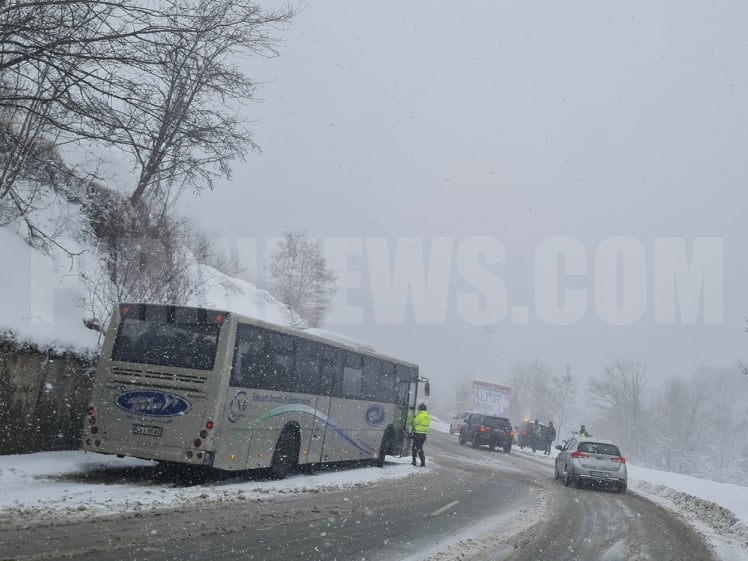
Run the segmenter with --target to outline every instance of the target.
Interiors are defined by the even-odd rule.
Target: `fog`
[[[426,0],[407,2],[315,2],[302,6],[291,27],[277,30],[279,58],[243,60],[243,69],[258,81],[257,103],[243,108],[262,150],[236,166],[234,180],[219,182],[214,191],[182,203],[204,230],[239,257],[247,277],[264,287],[266,250],[285,229],[304,230],[325,243],[329,263],[338,270],[340,292],[325,327],[368,342],[382,352],[416,362],[433,382],[437,401],[453,394],[452,385],[464,374],[508,384],[515,363],[538,359],[558,374],[568,365],[579,378],[594,376],[618,356],[646,363],[652,378],[687,376],[701,366],[734,368],[746,352],[748,242],[745,225],[748,130],[748,36],[745,31],[748,6],[744,2],[518,3],[483,1],[467,4]]]

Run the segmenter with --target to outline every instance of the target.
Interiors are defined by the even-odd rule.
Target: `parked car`
[[[556,445],[559,452],[555,459],[554,470],[555,479],[563,478],[565,486],[579,486],[583,483],[589,483],[603,487],[611,487],[621,493],[627,490],[627,469],[625,457],[621,453],[617,445],[610,441],[597,438],[573,436],[563,445]]]
[[[501,417],[485,415],[477,413],[471,413],[466,419],[459,433],[459,443],[463,445],[470,441],[473,447],[478,447],[482,445],[488,445],[491,450],[501,447],[507,453],[511,452],[514,436],[514,431],[509,419]]]
[[[463,410],[453,416],[450,423],[450,434],[459,434],[461,430],[465,423],[465,419],[473,412],[470,410]]]

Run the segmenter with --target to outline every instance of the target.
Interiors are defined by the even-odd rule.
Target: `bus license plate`
[[[138,435],[157,437],[160,437],[162,432],[162,428],[155,426],[148,426],[144,425],[134,424],[132,430],[133,434]]]

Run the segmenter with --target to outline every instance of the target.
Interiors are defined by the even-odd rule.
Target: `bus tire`
[[[394,432],[389,426],[384,435],[379,449],[377,458],[375,462],[376,467],[383,467],[385,463],[385,456],[389,451],[394,438]]]
[[[284,479],[289,472],[298,464],[298,457],[300,444],[298,433],[292,429],[285,429],[282,433],[278,441],[274,452],[270,469],[270,475],[272,479],[279,480]]]

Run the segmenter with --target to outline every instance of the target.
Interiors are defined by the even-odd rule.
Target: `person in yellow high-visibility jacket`
[[[405,426],[406,436],[406,440],[403,447],[404,453],[407,453],[407,450],[411,448],[412,444],[413,436],[413,421],[415,417],[416,411],[415,412],[416,406],[412,405],[408,407]]]
[[[425,402],[418,405],[418,411],[413,419],[412,426],[413,439],[412,448],[412,465],[416,466],[416,459],[420,457],[420,466],[425,467],[425,454],[423,448],[430,426],[430,419]]]

